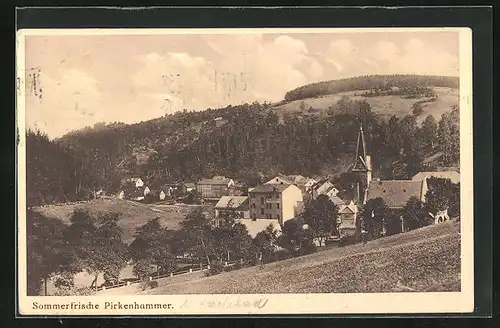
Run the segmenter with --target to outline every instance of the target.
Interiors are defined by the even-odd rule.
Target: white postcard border
[[[356,314],[371,313],[375,314],[430,313],[459,313],[472,312],[474,308],[474,293],[473,222],[473,192],[472,97],[472,30],[467,28],[285,28],[249,29],[205,29],[26,29],[18,31],[17,38],[16,72],[18,147],[18,176],[17,185],[18,207],[17,230],[18,310],[21,315],[165,315],[185,315],[312,314]],[[187,34],[294,33],[354,33],[365,32],[387,32],[392,33],[413,31],[423,32],[454,31],[460,34],[460,144],[461,190],[461,292],[419,293],[371,293],[349,294],[276,294],[254,295],[174,295],[152,296],[92,296],[88,297],[76,296],[27,296],[26,275],[26,191],[25,120],[24,78],[25,62],[24,40],[29,35],[138,35]],[[83,304],[90,302],[99,305],[99,309],[71,309],[73,302],[77,308],[76,303]],[[140,304],[171,304],[169,309],[141,309]],[[39,305],[53,304],[67,306],[69,309],[35,309],[35,303]],[[105,309],[106,302],[112,302],[117,306],[121,304],[122,308]],[[132,309],[123,309],[123,304],[132,304]]]

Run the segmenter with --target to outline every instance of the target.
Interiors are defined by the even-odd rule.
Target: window
[[[277,209],[280,209],[280,204],[278,202],[276,205]]]
[[[277,219],[280,220],[280,214],[277,214]]]
[[[252,203],[252,208],[256,208],[256,204],[254,203]]]
[[[261,215],[264,215],[264,208],[261,208]]]
[[[260,198],[261,204],[264,204],[264,197],[262,197]]]

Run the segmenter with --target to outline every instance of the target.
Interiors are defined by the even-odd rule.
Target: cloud
[[[328,53],[330,55],[344,56],[348,56],[356,52],[356,49],[352,43],[352,42],[346,39],[339,39],[341,40],[332,41],[329,46]]]
[[[87,73],[81,70],[74,68],[61,69],[54,73],[54,75],[50,75],[41,70],[38,82],[42,90],[42,98],[34,96],[28,92],[26,98],[26,121],[27,125],[33,127],[35,126],[49,129],[51,135],[59,135],[82,126],[82,124],[92,124],[106,116],[106,112],[102,110],[101,102],[103,98],[103,94],[99,89],[99,82]]]
[[[458,75],[458,57],[452,55],[446,51],[441,49],[436,49],[436,44],[432,45],[424,42],[418,38],[411,38],[402,42],[395,42],[386,40],[382,40],[369,44],[354,43],[346,39],[335,40],[331,42],[323,56],[325,62],[330,64],[329,71],[334,73],[332,78],[341,78],[369,74],[422,74],[445,75]]]
[[[379,41],[375,46],[375,48],[372,54],[373,54],[373,58],[378,61],[390,61],[392,60],[399,55],[400,51],[400,50],[396,44],[392,42],[384,41]]]
[[[265,40],[261,35],[236,35],[212,36],[208,35],[205,41],[209,47],[224,59],[213,63],[205,58],[186,53],[147,54],[139,58],[141,66],[133,76],[134,87],[140,94],[148,94],[150,99],[154,99],[156,106],[161,107],[167,112],[182,109],[203,109],[256,101],[277,101],[283,99],[285,92],[322,76],[324,67],[314,58],[309,56],[306,44],[301,40],[284,35]]]

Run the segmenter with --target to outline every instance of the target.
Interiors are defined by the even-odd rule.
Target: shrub
[[[343,247],[355,244],[357,243],[356,237],[353,235],[346,235],[348,236],[343,236],[340,241],[339,246],[339,247]]]
[[[413,106],[413,112],[412,110],[413,115],[418,116],[422,114],[423,112],[423,108],[421,104],[419,103],[415,103]]]
[[[212,262],[210,265],[210,269],[205,271],[205,276],[210,276],[219,274],[224,271],[224,265],[222,262],[218,261],[216,262]]]
[[[152,280],[152,281],[147,280],[142,282],[141,282],[140,286],[141,290],[152,289],[158,287],[158,282],[156,280]]]

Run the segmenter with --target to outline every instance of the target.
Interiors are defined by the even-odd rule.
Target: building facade
[[[229,179],[203,179],[198,182],[197,187],[197,191],[201,194],[202,198],[207,199],[219,199],[223,196],[227,196],[230,194],[229,190],[234,184],[233,180]]]
[[[288,220],[292,219],[296,216],[299,209],[298,208],[303,200],[302,192],[296,185],[282,184],[265,184],[249,190],[250,218],[251,220],[265,219],[269,220],[272,219],[277,220],[281,225]]]

